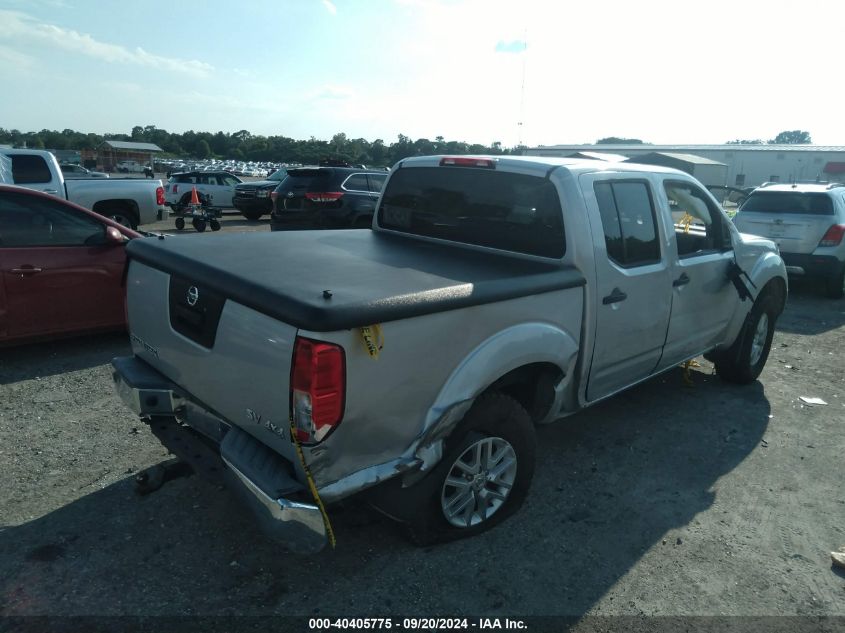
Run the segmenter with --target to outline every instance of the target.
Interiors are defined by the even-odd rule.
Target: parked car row
[[[349,166],[340,162],[318,166],[278,169],[265,180],[246,182],[225,171],[207,171],[193,170],[171,175],[165,189],[166,203],[178,212],[188,204],[193,187],[215,207],[226,208],[235,207],[246,219],[254,221],[267,214],[271,214],[271,230],[326,228],[364,228],[370,226],[378,198],[387,176],[386,171]]]

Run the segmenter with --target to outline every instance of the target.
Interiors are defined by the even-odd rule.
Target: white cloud
[[[16,11],[0,10],[0,39],[34,42],[101,60],[110,63],[120,63],[144,66],[167,71],[191,74],[205,78],[214,70],[213,66],[201,61],[164,57],[150,53],[139,47],[129,49],[123,46],[99,41],[87,34],[49,24],[38,22],[26,14]]]
[[[332,15],[336,15],[337,13],[337,9],[336,7],[331,0],[322,0],[322,2],[324,6]]]
[[[5,46],[0,45],[0,64],[6,71],[26,71],[31,69],[38,64],[36,59],[30,56]]]

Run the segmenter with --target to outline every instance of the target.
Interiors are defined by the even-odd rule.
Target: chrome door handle
[[[16,274],[20,274],[22,278],[25,275],[31,275],[36,274],[42,272],[42,268],[28,267],[23,267],[21,268],[17,268],[11,269],[10,273]]]
[[[53,194],[57,194],[59,192],[55,189],[44,189],[43,192],[46,193],[53,195]]]

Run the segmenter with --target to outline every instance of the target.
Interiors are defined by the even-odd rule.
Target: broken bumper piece
[[[296,553],[313,553],[322,550],[327,542],[326,528],[319,508],[315,504],[301,502],[295,498],[304,494],[305,488],[296,478],[292,464],[247,433],[229,424],[204,408],[148,364],[134,357],[113,358],[113,378],[117,392],[130,409],[149,422],[152,431],[169,451],[189,464],[200,474],[224,473],[226,483],[254,512],[263,531],[271,538]]]

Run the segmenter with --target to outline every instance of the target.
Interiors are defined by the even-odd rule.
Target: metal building
[[[622,154],[630,158],[658,152],[688,154],[724,164],[724,182],[709,182],[705,184],[719,184],[739,187],[758,186],[764,182],[825,181],[837,181],[845,178],[845,146],[787,145],[764,144],[756,145],[650,145],[646,144],[624,145],[563,145],[541,146],[523,150],[524,155],[568,157],[574,153],[599,152],[613,154]]]

